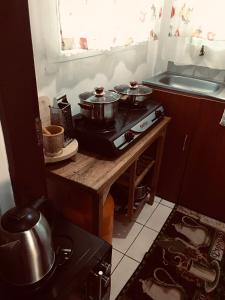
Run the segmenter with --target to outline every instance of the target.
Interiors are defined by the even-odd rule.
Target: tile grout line
[[[158,234],[159,234],[159,232],[146,226],[145,225],[148,221],[160,203],[162,199],[157,203],[157,204],[155,209],[153,211],[150,216],[147,220],[144,225],[142,224],[135,221],[134,222],[142,226],[141,230],[139,232],[136,237],[135,237],[133,241],[125,252],[126,253],[120,252],[122,251],[115,249],[117,248],[112,248],[117,251],[123,255],[115,267],[112,273],[111,272],[111,277],[112,275],[119,266],[124,258],[125,257],[127,257],[132,260],[136,262],[137,264],[138,262],[138,266],[136,267],[140,267],[139,266],[141,262],[140,262],[133,258],[128,255],[127,254],[128,251],[134,243],[144,228],[147,228],[152,230]],[[126,282],[130,279],[128,277],[128,280]],[[120,292],[119,290],[119,292],[118,295]]]
[[[115,249],[117,248],[112,248],[115,250],[122,254],[123,254],[122,258],[121,258],[114,269],[114,271],[110,274],[112,275],[119,265],[124,257],[125,256],[139,263],[138,261],[132,258],[125,254],[127,253],[127,252],[133,244],[143,229],[144,227],[144,225],[142,224],[136,223],[140,225],[141,225],[141,228],[139,232],[132,242],[128,248],[125,252],[126,253],[120,252],[122,251]],[[137,222],[133,222],[135,223]]]
[[[137,223],[137,224],[142,226],[141,230],[139,232],[130,245],[125,252],[124,254],[122,251],[115,248],[112,249],[114,249],[122,254],[127,256],[130,257],[127,255],[126,254],[130,248],[136,240],[143,229],[145,227],[154,231],[155,232],[159,233],[159,231],[153,229],[148,227],[148,226],[145,225],[151,217],[157,208],[160,203],[161,202],[158,202],[156,207],[151,214],[147,220],[144,225],[140,223],[133,220],[131,220],[135,223]]]
[[[126,254],[131,247],[134,243],[140,234],[144,227],[144,225],[140,225],[143,227],[141,229],[137,235],[134,239],[133,241],[128,248],[124,254],[125,256]]]
[[[160,204],[162,205],[172,209],[174,208],[175,204],[174,205],[172,208],[171,206],[161,203]]]
[[[144,226],[144,227],[153,231],[159,234],[161,229],[158,231],[155,229],[149,227],[145,225]]]
[[[147,223],[152,216],[155,211],[158,207],[160,203],[159,204],[158,202],[156,207],[150,215],[145,223],[146,224],[141,224],[144,226],[146,226]]]
[[[136,237],[128,248],[124,254],[124,256],[126,256],[138,262],[137,260],[133,258],[128,255],[127,254],[127,253],[138,237],[144,228],[147,228],[157,233],[157,234],[156,238],[160,232],[161,229],[158,231],[145,225],[141,224],[140,223],[136,222],[137,223],[140,225],[142,225],[142,227],[140,231]],[[158,204],[148,219],[145,224],[146,224],[153,214],[157,208],[159,204],[158,202]],[[167,217],[163,224],[164,225],[168,218],[169,217]],[[169,207],[167,208],[172,208],[170,207]],[[154,241],[156,239],[155,237]]]
[[[143,230],[144,226],[144,225],[138,223],[138,225],[141,225],[141,228],[139,232],[130,245],[125,252],[126,253],[124,253],[119,250],[118,250],[115,248],[113,248],[123,254],[124,255],[126,255],[127,252],[133,244],[134,242],[137,238],[142,230]],[[135,221],[134,223],[136,223]]]
[[[158,231],[157,230],[150,227],[146,225],[148,221],[149,221],[153,214],[155,212],[159,205],[157,205],[157,206],[151,215],[146,222],[144,226],[147,227],[147,228],[159,233],[161,229]],[[173,208],[168,206],[161,203],[163,199],[164,200],[166,200],[161,198],[161,200],[159,204],[160,204],[165,207],[170,208],[172,211],[174,207]],[[167,217],[163,224],[164,225],[168,217]]]
[[[141,225],[145,226],[145,225],[148,221],[156,209],[158,207],[159,203],[157,203],[156,207],[152,212],[145,223],[144,224],[137,222],[139,221],[134,221],[137,223]]]
[[[117,268],[120,264],[125,255],[124,253],[123,255],[116,265],[112,273],[111,272],[111,277],[112,275]],[[120,251],[120,253],[121,253],[121,252]]]
[[[123,256],[125,256],[133,260],[139,264],[142,263],[136,259],[135,259],[130,256],[126,254]]]

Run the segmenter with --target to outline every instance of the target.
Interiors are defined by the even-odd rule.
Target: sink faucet
[[[199,56],[204,56],[205,52],[205,48],[204,45],[202,45],[200,51]]]

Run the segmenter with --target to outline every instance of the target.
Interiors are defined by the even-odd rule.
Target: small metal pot
[[[130,83],[128,84],[124,84],[115,86],[114,89],[116,92],[122,95],[121,100],[122,102],[135,105],[141,103],[139,102],[143,102],[152,92],[152,89],[149,87],[140,84],[139,85],[137,81],[130,81]]]
[[[120,94],[117,93],[113,91],[108,91],[104,92],[104,88],[102,87],[98,87],[97,89],[96,87],[94,92],[86,92],[79,95],[80,101],[79,105],[81,108],[81,114],[89,120],[101,124],[114,122],[115,116],[118,110],[118,101],[120,98]]]
[[[136,201],[140,201],[144,199],[150,191],[150,188],[146,185],[140,185],[136,187],[135,192],[135,199]]]

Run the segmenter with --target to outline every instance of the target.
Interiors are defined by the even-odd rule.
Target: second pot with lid
[[[131,102],[129,103],[133,103],[135,102],[137,97],[141,97],[143,98],[151,94],[152,93],[152,89],[151,88],[140,84],[136,81],[132,80],[129,84],[123,84],[115,86],[114,89],[116,92],[124,96],[126,96],[124,101]],[[122,97],[121,99],[123,99]]]
[[[94,92],[86,92],[79,95],[80,101],[79,105],[81,108],[81,114],[89,120],[101,124],[114,122],[115,116],[118,110],[118,101],[120,98],[120,94],[114,91],[104,91],[104,87],[97,87]]]

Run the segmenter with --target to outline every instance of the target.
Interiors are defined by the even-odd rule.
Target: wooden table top
[[[99,193],[107,186],[111,185],[138,157],[158,136],[162,134],[162,132],[166,127],[170,121],[170,117],[165,117],[158,123],[147,133],[138,141],[130,148],[118,157],[114,158],[108,158],[95,154],[87,152],[78,152],[73,159],[69,159],[65,161],[47,165],[47,170],[52,172],[54,174],[75,182],[80,185],[89,188],[94,191]]]

